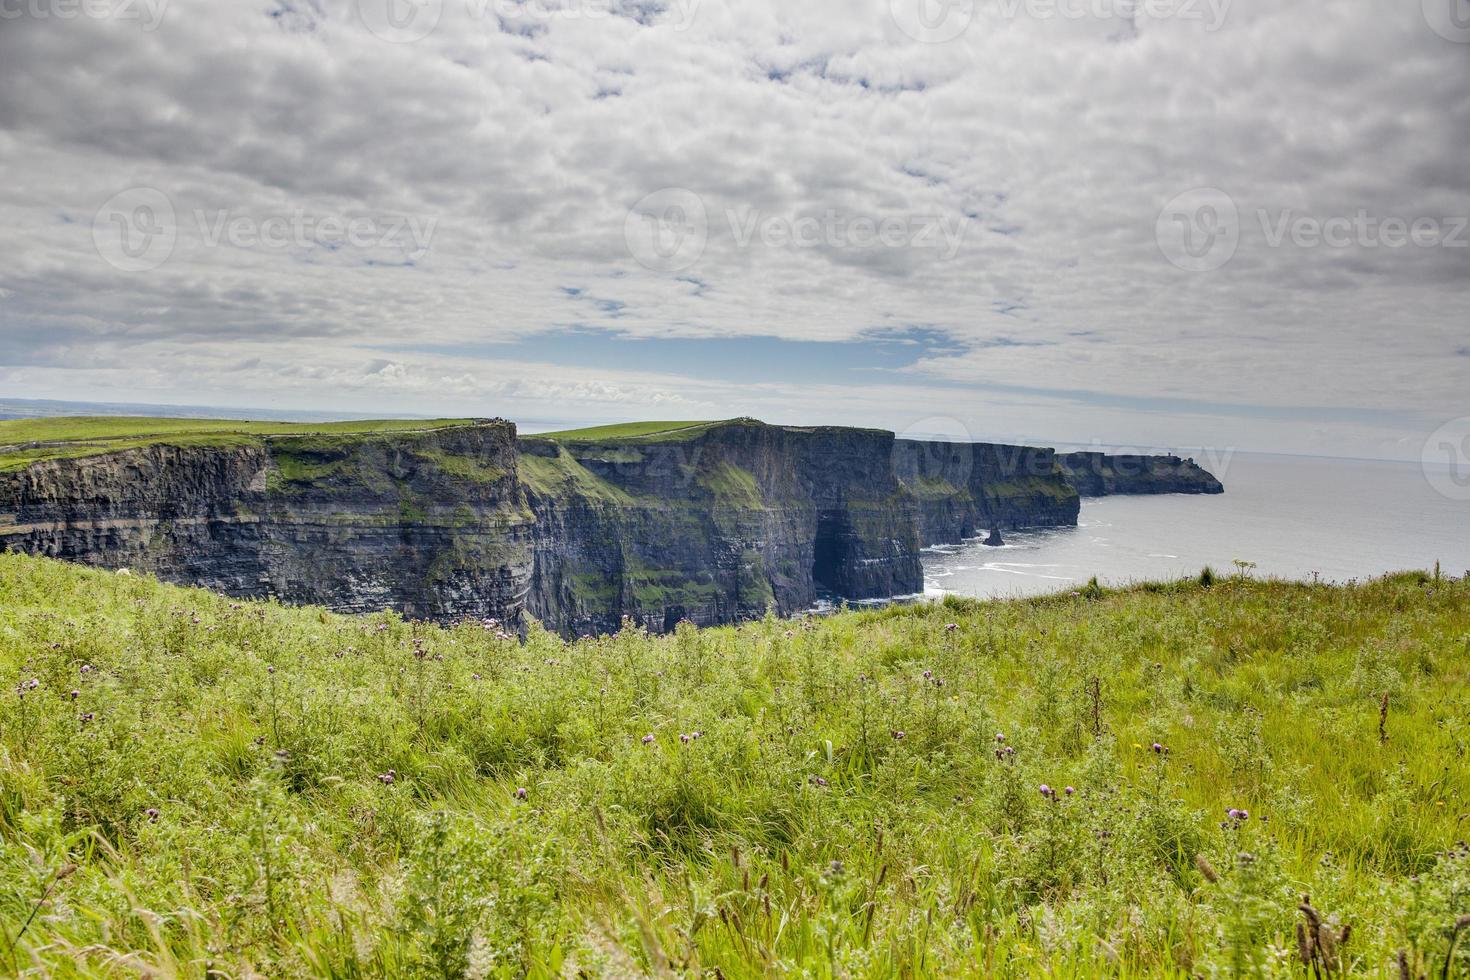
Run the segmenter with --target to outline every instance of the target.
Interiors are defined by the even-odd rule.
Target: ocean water
[[[1073,588],[1095,576],[1109,586],[1195,575],[1207,564],[1218,573],[1235,573],[1234,560],[1255,562],[1254,576],[1344,581],[1412,569],[1431,569],[1438,560],[1445,574],[1459,576],[1470,572],[1470,493],[1449,496],[1434,487],[1419,464],[1237,454],[1216,473],[1227,488],[1222,496],[1110,497],[1084,500],[1077,528],[1009,532],[1003,548],[986,548],[976,541],[930,549],[923,556],[927,594],[990,597],[1029,595]]]

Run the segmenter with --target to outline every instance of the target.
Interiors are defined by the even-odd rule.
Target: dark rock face
[[[531,575],[531,519],[518,484],[514,426],[486,425],[389,436],[269,437],[242,446],[152,446],[92,457],[38,463],[18,472],[0,474],[0,546],[90,564],[150,572],[168,581],[211,588],[238,597],[273,597],[354,612],[392,608],[418,617],[517,616]]]
[[[127,567],[241,597],[272,597],[353,612],[389,609],[422,618],[493,617],[517,623],[526,612],[566,635],[616,630],[625,617],[658,632],[685,620],[704,626],[809,609],[821,594],[857,600],[922,591],[921,547],[966,540],[984,529],[1075,525],[1080,500],[1052,449],[906,441],[879,430],[778,427],[744,419],[662,436],[604,442],[517,438],[514,425],[498,421],[412,432],[254,437],[225,445],[153,445],[87,457],[46,461],[0,475],[0,547],[114,568]],[[1128,464],[1105,458],[1072,466],[1088,486],[1112,492],[1161,492],[1204,484],[1197,466],[1168,458],[1141,461],[1145,476],[1125,478]]]
[[[1059,469],[1055,452],[1049,449],[1000,445],[897,440],[894,452],[894,470],[916,499],[920,521],[920,535],[924,545],[955,543],[977,536],[987,528],[1006,529],[1076,525],[1081,500]]]
[[[1061,455],[1057,458],[1070,481],[1084,497],[1137,494],[1221,494],[1225,489],[1218,479],[1191,460],[1173,456],[1112,455],[1095,452],[1081,452]]]
[[[522,470],[537,523],[536,564],[529,605],[533,614],[572,633],[613,629],[624,614],[653,629],[669,629],[682,618],[703,625],[809,609],[821,591],[854,600],[920,592],[923,586],[915,505],[890,468],[893,434],[855,429],[797,429],[738,422],[711,428],[692,438],[637,442],[560,444],[531,437],[522,440]]]

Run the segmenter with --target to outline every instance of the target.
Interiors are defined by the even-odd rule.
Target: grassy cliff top
[[[420,431],[473,424],[471,419],[406,420],[369,420],[317,423],[265,422],[241,420],[161,418],[116,416],[64,416],[0,421],[0,471],[19,469],[41,460],[82,457],[154,444],[183,445],[246,445],[266,436],[284,437],[329,434],[363,434]]]
[[[584,443],[605,445],[623,442],[640,443],[676,441],[695,438],[708,432],[729,426],[746,426],[765,427],[795,432],[861,432],[891,434],[884,430],[844,426],[805,426],[773,425],[753,418],[744,417],[732,419],[707,421],[668,421],[634,422],[526,435],[525,439],[542,439],[565,443]]]
[[[1456,917],[1470,912],[1470,857],[1460,841],[1470,812],[1470,583],[1414,573],[1342,587],[1221,578],[990,604],[959,601],[651,637],[638,631],[570,644],[534,628],[524,644],[478,622],[450,628],[249,602],[14,554],[0,558],[0,972],[38,976],[195,975],[201,963],[226,976],[616,976],[1087,977],[1302,976],[1294,937],[1304,893],[1338,942],[1353,927],[1333,976],[1395,976],[1401,949],[1413,976],[1467,976],[1470,950],[1446,967]]]
[[[529,434],[524,438],[545,439],[563,442],[590,442],[603,443],[634,440],[641,441],[664,441],[694,437],[712,428],[726,423],[722,421],[652,421],[614,424],[551,432]]]

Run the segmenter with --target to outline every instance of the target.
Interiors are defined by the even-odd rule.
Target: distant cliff
[[[487,424],[408,433],[261,437],[225,445],[152,444],[89,456],[38,461],[16,472],[0,472],[0,545],[34,554],[149,572],[172,582],[209,587],[237,597],[273,597],[354,612],[390,608],[424,618],[507,615],[521,608],[532,565],[532,519],[519,486],[514,426]]]
[[[1177,456],[1109,455],[1097,452],[1079,452],[1059,455],[1058,460],[1070,483],[1085,497],[1137,494],[1222,494],[1225,488],[1216,477],[1196,464],[1193,459],[1184,459]]]
[[[1054,450],[991,444],[898,440],[895,446],[894,470],[915,498],[920,525],[919,534],[924,545],[960,542],[994,528],[1075,526],[1080,506],[1079,495],[1062,474]]]
[[[426,424],[424,429],[285,432],[242,428],[118,438],[119,420],[83,420],[103,437],[0,447],[0,547],[109,567],[127,567],[242,597],[268,596],[345,611],[394,610],[422,618],[493,617],[514,623],[526,612],[565,634],[610,631],[626,617],[657,631],[687,619],[703,626],[807,609],[822,595],[857,600],[915,593],[924,588],[920,552],[926,545],[961,541],[992,528],[1076,525],[1080,482],[1087,492],[1170,492],[1209,476],[1182,461],[1147,462],[1140,477],[1115,461],[1059,459],[1052,449],[900,440],[878,429],[775,427],[752,420],[631,427],[518,438],[514,425],[501,421]]]

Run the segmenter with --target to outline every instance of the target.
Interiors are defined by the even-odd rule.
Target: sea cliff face
[[[627,618],[658,632],[685,620],[707,625],[807,609],[822,595],[857,600],[917,593],[924,587],[919,551],[927,545],[961,541],[990,528],[1075,525],[1080,499],[1052,449],[907,441],[880,430],[780,427],[748,420],[696,425],[641,437],[517,437],[514,425],[497,420],[407,431],[240,436],[152,443],[0,468],[0,547],[113,568],[126,567],[241,597],[272,597],[353,612],[389,609],[428,619],[491,618],[517,624],[525,613],[566,634],[613,631]],[[1146,464],[1143,478],[1106,459],[1068,464],[1087,492],[1171,492],[1175,486],[1203,485],[1208,475],[1178,459]]]
[[[1150,456],[1140,455],[1108,455],[1098,452],[1080,452],[1060,455],[1058,460],[1068,479],[1085,498],[1113,495],[1164,494],[1221,494],[1225,489],[1217,478],[1191,460],[1169,455]]]
[[[95,565],[151,572],[168,581],[212,588],[237,597],[267,597],[355,612],[390,608],[423,618],[518,614],[530,576],[532,519],[519,489],[514,426],[487,425],[391,435],[266,437],[240,445],[152,445],[83,458],[46,461],[0,475],[0,546]]]
[[[853,429],[793,429],[741,421],[706,429],[686,438],[608,443],[522,439],[522,471],[537,524],[536,565],[529,604],[533,615],[576,632],[612,629],[624,615],[654,629],[669,629],[682,618],[701,624],[728,622],[774,612],[785,615],[812,606],[820,591],[855,600],[920,592],[923,586],[915,503],[892,471],[893,434]]]
[[[1072,526],[1078,522],[1080,497],[1061,472],[1054,450],[981,443],[959,443],[900,440],[895,445],[894,470],[915,498],[920,522],[920,537],[924,545],[960,542],[990,529]]]

